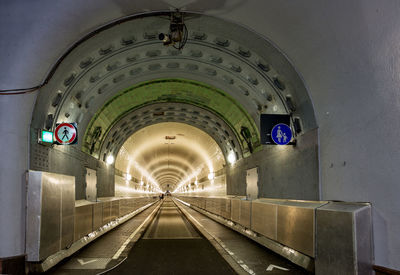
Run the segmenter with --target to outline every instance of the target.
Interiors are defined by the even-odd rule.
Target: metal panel
[[[230,199],[225,198],[223,199],[222,200],[222,205],[223,203],[222,207],[221,214],[224,218],[229,219],[230,219],[231,215],[231,203]]]
[[[93,220],[92,231],[94,231],[101,227],[103,224],[103,207],[102,202],[97,202],[99,203],[93,204]]]
[[[211,199],[210,198],[206,198],[205,201],[205,207],[206,205],[205,210],[206,210],[212,213],[213,213],[213,204]]]
[[[314,236],[315,232],[314,228],[315,212],[314,208],[306,208],[295,206],[278,205],[278,209],[277,232],[277,241],[303,253],[312,257],[316,256],[315,255],[314,242]]]
[[[74,239],[74,222],[75,200],[75,179],[72,181],[68,180],[70,176],[61,175],[62,179],[63,178],[61,186],[61,208],[62,212],[61,221],[61,249],[68,247],[73,243]]]
[[[42,172],[34,171],[29,171],[28,178],[27,203],[26,238],[27,261],[38,261],[39,259],[40,233],[41,213],[41,207],[42,185],[41,183],[42,179]]]
[[[120,215],[123,216],[127,214],[128,212],[129,214],[129,199],[121,199],[120,202]]]
[[[240,199],[231,199],[231,220],[238,223],[240,222]]]
[[[57,174],[37,171],[29,171],[28,184],[28,191],[27,230],[26,246],[27,246],[28,261],[39,261],[57,252],[72,243],[73,237],[74,219],[73,221],[75,193],[75,177]]]
[[[259,233],[273,240],[277,240],[277,213],[278,205],[274,204],[257,201],[252,201],[251,229],[254,231]]]
[[[104,201],[106,202],[102,202],[103,208],[103,225],[106,224],[111,221],[111,202],[109,201]]]
[[[199,198],[196,200],[198,200],[198,204],[199,206],[198,207],[202,209],[205,209],[206,205],[205,206],[206,201],[205,198]]]
[[[316,224],[317,234],[317,253],[315,269],[317,274],[332,274],[331,271],[334,270],[339,274],[372,274],[373,251],[372,243],[371,209],[369,204],[361,203],[342,203],[332,202],[316,210],[316,214],[317,220]]]
[[[248,169],[246,172],[246,194],[249,199],[257,199],[258,197],[258,168],[251,168],[253,169]]]
[[[86,168],[86,200],[91,201],[96,201],[97,199],[97,179],[96,170],[90,169],[91,168]]]
[[[90,205],[86,205],[80,206],[75,208],[75,223],[74,236],[74,240],[76,241],[93,231],[93,205],[89,204]]]
[[[114,220],[119,217],[120,207],[120,201],[118,200],[115,200],[111,201],[111,220]]]
[[[240,214],[239,223],[243,226],[247,228],[250,228],[251,226],[251,201],[244,200],[240,200]]]
[[[42,202],[41,217],[42,215],[40,234],[41,234],[40,243],[40,260],[60,250],[61,228],[61,202],[61,190],[58,184],[59,180],[51,175],[44,173],[42,175]]]

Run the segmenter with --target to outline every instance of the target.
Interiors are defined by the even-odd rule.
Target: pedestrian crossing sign
[[[61,123],[56,125],[55,134],[54,133],[55,140],[55,144],[62,145],[68,145],[75,144],[77,141],[78,132],[77,129],[77,124],[75,123]]]

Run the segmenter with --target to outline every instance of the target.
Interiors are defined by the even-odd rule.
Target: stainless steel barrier
[[[74,241],[76,241],[93,231],[93,206],[95,203],[90,202],[81,200],[83,201],[78,201],[75,203],[74,228]]]
[[[75,200],[75,177],[45,172],[33,171],[29,171],[28,176],[27,203],[26,239],[27,261],[38,261],[66,247],[72,243],[74,238],[74,222]]]
[[[369,203],[355,203],[332,202],[317,209],[317,219],[316,228],[317,242],[316,244],[317,252],[315,268],[317,274],[332,274],[331,270],[341,270],[343,274],[374,274],[372,267],[373,259],[372,221],[371,218],[371,207]]]
[[[372,263],[373,259],[372,238],[371,207],[369,203],[352,203],[320,201],[308,201],[268,199],[247,200],[243,197],[222,197],[216,198],[179,196],[179,199],[208,212],[220,217],[215,220],[221,222],[221,216],[228,221],[234,222],[233,229],[243,233],[249,229],[259,235],[302,254],[314,258],[316,274],[372,274]],[[265,239],[247,235],[264,245],[268,243],[270,248],[274,246]],[[237,230],[237,225],[244,229]],[[285,253],[276,252],[286,257]]]
[[[129,214],[146,205],[157,200],[157,197],[114,198],[116,197],[104,198],[98,198],[98,202],[91,202],[84,200],[75,201],[75,177],[39,171],[29,171],[28,176],[27,213],[27,236],[26,240],[27,254],[27,261],[32,262],[39,262],[56,253],[71,246],[75,242],[88,235],[111,221]]]

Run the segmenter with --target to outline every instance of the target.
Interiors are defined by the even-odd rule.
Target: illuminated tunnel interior
[[[325,269],[352,270],[354,251],[370,251],[370,242],[357,246],[342,241],[345,237],[369,239],[370,226],[354,228],[357,221],[369,223],[370,203],[347,204],[334,201],[322,201],[321,190],[319,129],[309,91],[295,67],[278,47],[266,38],[243,26],[216,17],[194,13],[165,11],[147,13],[120,18],[91,32],[69,47],[50,71],[36,98],[30,129],[27,180],[26,251],[29,268],[34,271],[49,271],[57,262],[63,262],[50,272],[83,270],[92,264],[94,269],[131,270],[134,265],[140,270],[162,270],[162,265],[171,266],[179,259],[186,259],[172,269],[184,275],[195,266],[197,274],[208,274],[218,266],[230,273],[253,274],[277,269],[301,275],[316,271],[324,275]],[[287,118],[286,127],[291,137],[285,145],[263,143],[262,138],[274,136],[273,130],[265,130],[261,122],[268,114]],[[73,123],[70,129],[77,130],[77,143],[71,144],[45,143],[39,138],[41,131],[57,132],[62,123]],[[173,31],[184,17],[184,46],[178,49],[162,43],[159,35]],[[328,264],[331,254],[340,250],[343,259],[334,269]],[[156,265],[151,261],[154,254],[162,264]],[[277,138],[287,137],[285,132],[278,130]],[[347,249],[337,249],[344,242]],[[346,225],[337,228],[338,221]],[[202,263],[196,262],[201,255]]]
[[[215,178],[215,174],[220,174],[226,163],[224,156],[218,145],[209,135],[195,127],[186,124],[171,122],[164,122],[143,128],[128,138],[118,153],[115,166],[125,177],[116,177],[116,195],[123,196],[137,190],[180,193],[187,191],[200,194],[208,192],[213,194],[226,195],[226,184],[224,175]],[[134,181],[128,181],[127,177],[137,179]]]
[[[188,40],[182,51],[161,45],[156,35],[168,29],[169,20],[165,13],[154,13],[130,17],[106,26],[76,43],[56,69],[48,84],[42,88],[37,100],[31,126],[32,137],[38,129],[52,129],[60,122],[77,122],[79,135],[77,146],[57,147],[53,149],[43,148],[31,140],[31,169],[71,174],[76,177],[76,199],[85,199],[85,176],[87,168],[97,170],[97,197],[125,196],[124,192],[138,191],[154,192],[162,190],[190,192],[200,189],[212,196],[210,182],[215,182],[215,194],[246,195],[245,177],[247,169],[258,166],[260,175],[259,190],[260,196],[273,198],[318,199],[319,190],[318,179],[317,127],[311,101],[301,79],[282,53],[265,39],[242,27],[213,17],[187,13]],[[263,147],[260,143],[260,114],[290,114],[292,127],[296,126],[295,137],[297,145],[284,148]],[[132,177],[130,188],[123,182],[126,177]],[[51,161],[43,161],[42,154],[48,155]],[[107,164],[107,158],[117,160],[112,164]],[[284,162],[287,168],[285,172],[280,168]],[[211,181],[207,178],[209,174],[216,177]],[[216,186],[225,186],[225,191],[220,190]]]
[[[3,69],[0,75],[0,154],[2,158],[0,168],[0,273],[15,274],[49,271],[59,262],[68,274],[84,270],[107,270],[124,262],[134,244],[148,249],[137,249],[133,259],[150,259],[158,252],[156,261],[139,263],[144,271],[155,262],[172,267],[177,259],[186,259],[176,269],[187,275],[192,267],[198,267],[197,274],[206,274],[221,262],[251,274],[268,272],[301,274],[297,269],[318,274],[371,274],[399,268],[400,240],[397,235],[400,228],[399,176],[400,150],[398,140],[400,133],[399,108],[399,53],[400,6],[391,1],[348,1],[344,3],[280,1],[115,0],[85,1],[76,6],[65,0],[43,5],[42,1],[5,1],[0,3],[0,52]],[[213,249],[223,258],[213,263],[209,252]],[[204,261],[196,265],[196,257],[202,253]],[[170,245],[180,243],[182,251]],[[265,256],[270,252],[279,258]]]

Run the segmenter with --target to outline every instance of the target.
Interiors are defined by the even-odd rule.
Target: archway
[[[98,171],[98,196],[115,196],[114,179],[115,169],[104,162],[107,154],[116,154],[127,137],[144,127],[163,121],[180,122],[196,125],[211,135],[216,140],[225,156],[232,151],[238,160],[237,164],[226,170],[228,194],[245,195],[245,170],[259,166],[259,182],[260,196],[269,197],[307,199],[319,199],[318,154],[318,136],[312,104],[305,87],[296,71],[283,54],[267,40],[240,26],[213,17],[188,13],[184,13],[189,34],[187,43],[181,51],[162,46],[156,35],[167,30],[169,22],[166,17],[170,12],[162,12],[129,17],[114,22],[92,33],[77,43],[56,67],[47,85],[42,88],[37,100],[31,127],[31,169],[70,174],[76,176],[76,198],[84,198],[84,166]],[[259,144],[259,114],[291,114],[292,121],[296,118],[299,126],[296,134],[297,146],[288,148],[264,147]],[[36,144],[35,135],[39,128],[53,129],[58,122],[77,122],[80,138],[77,146],[46,148]],[[240,134],[240,127],[247,127],[251,133],[252,152]]]

